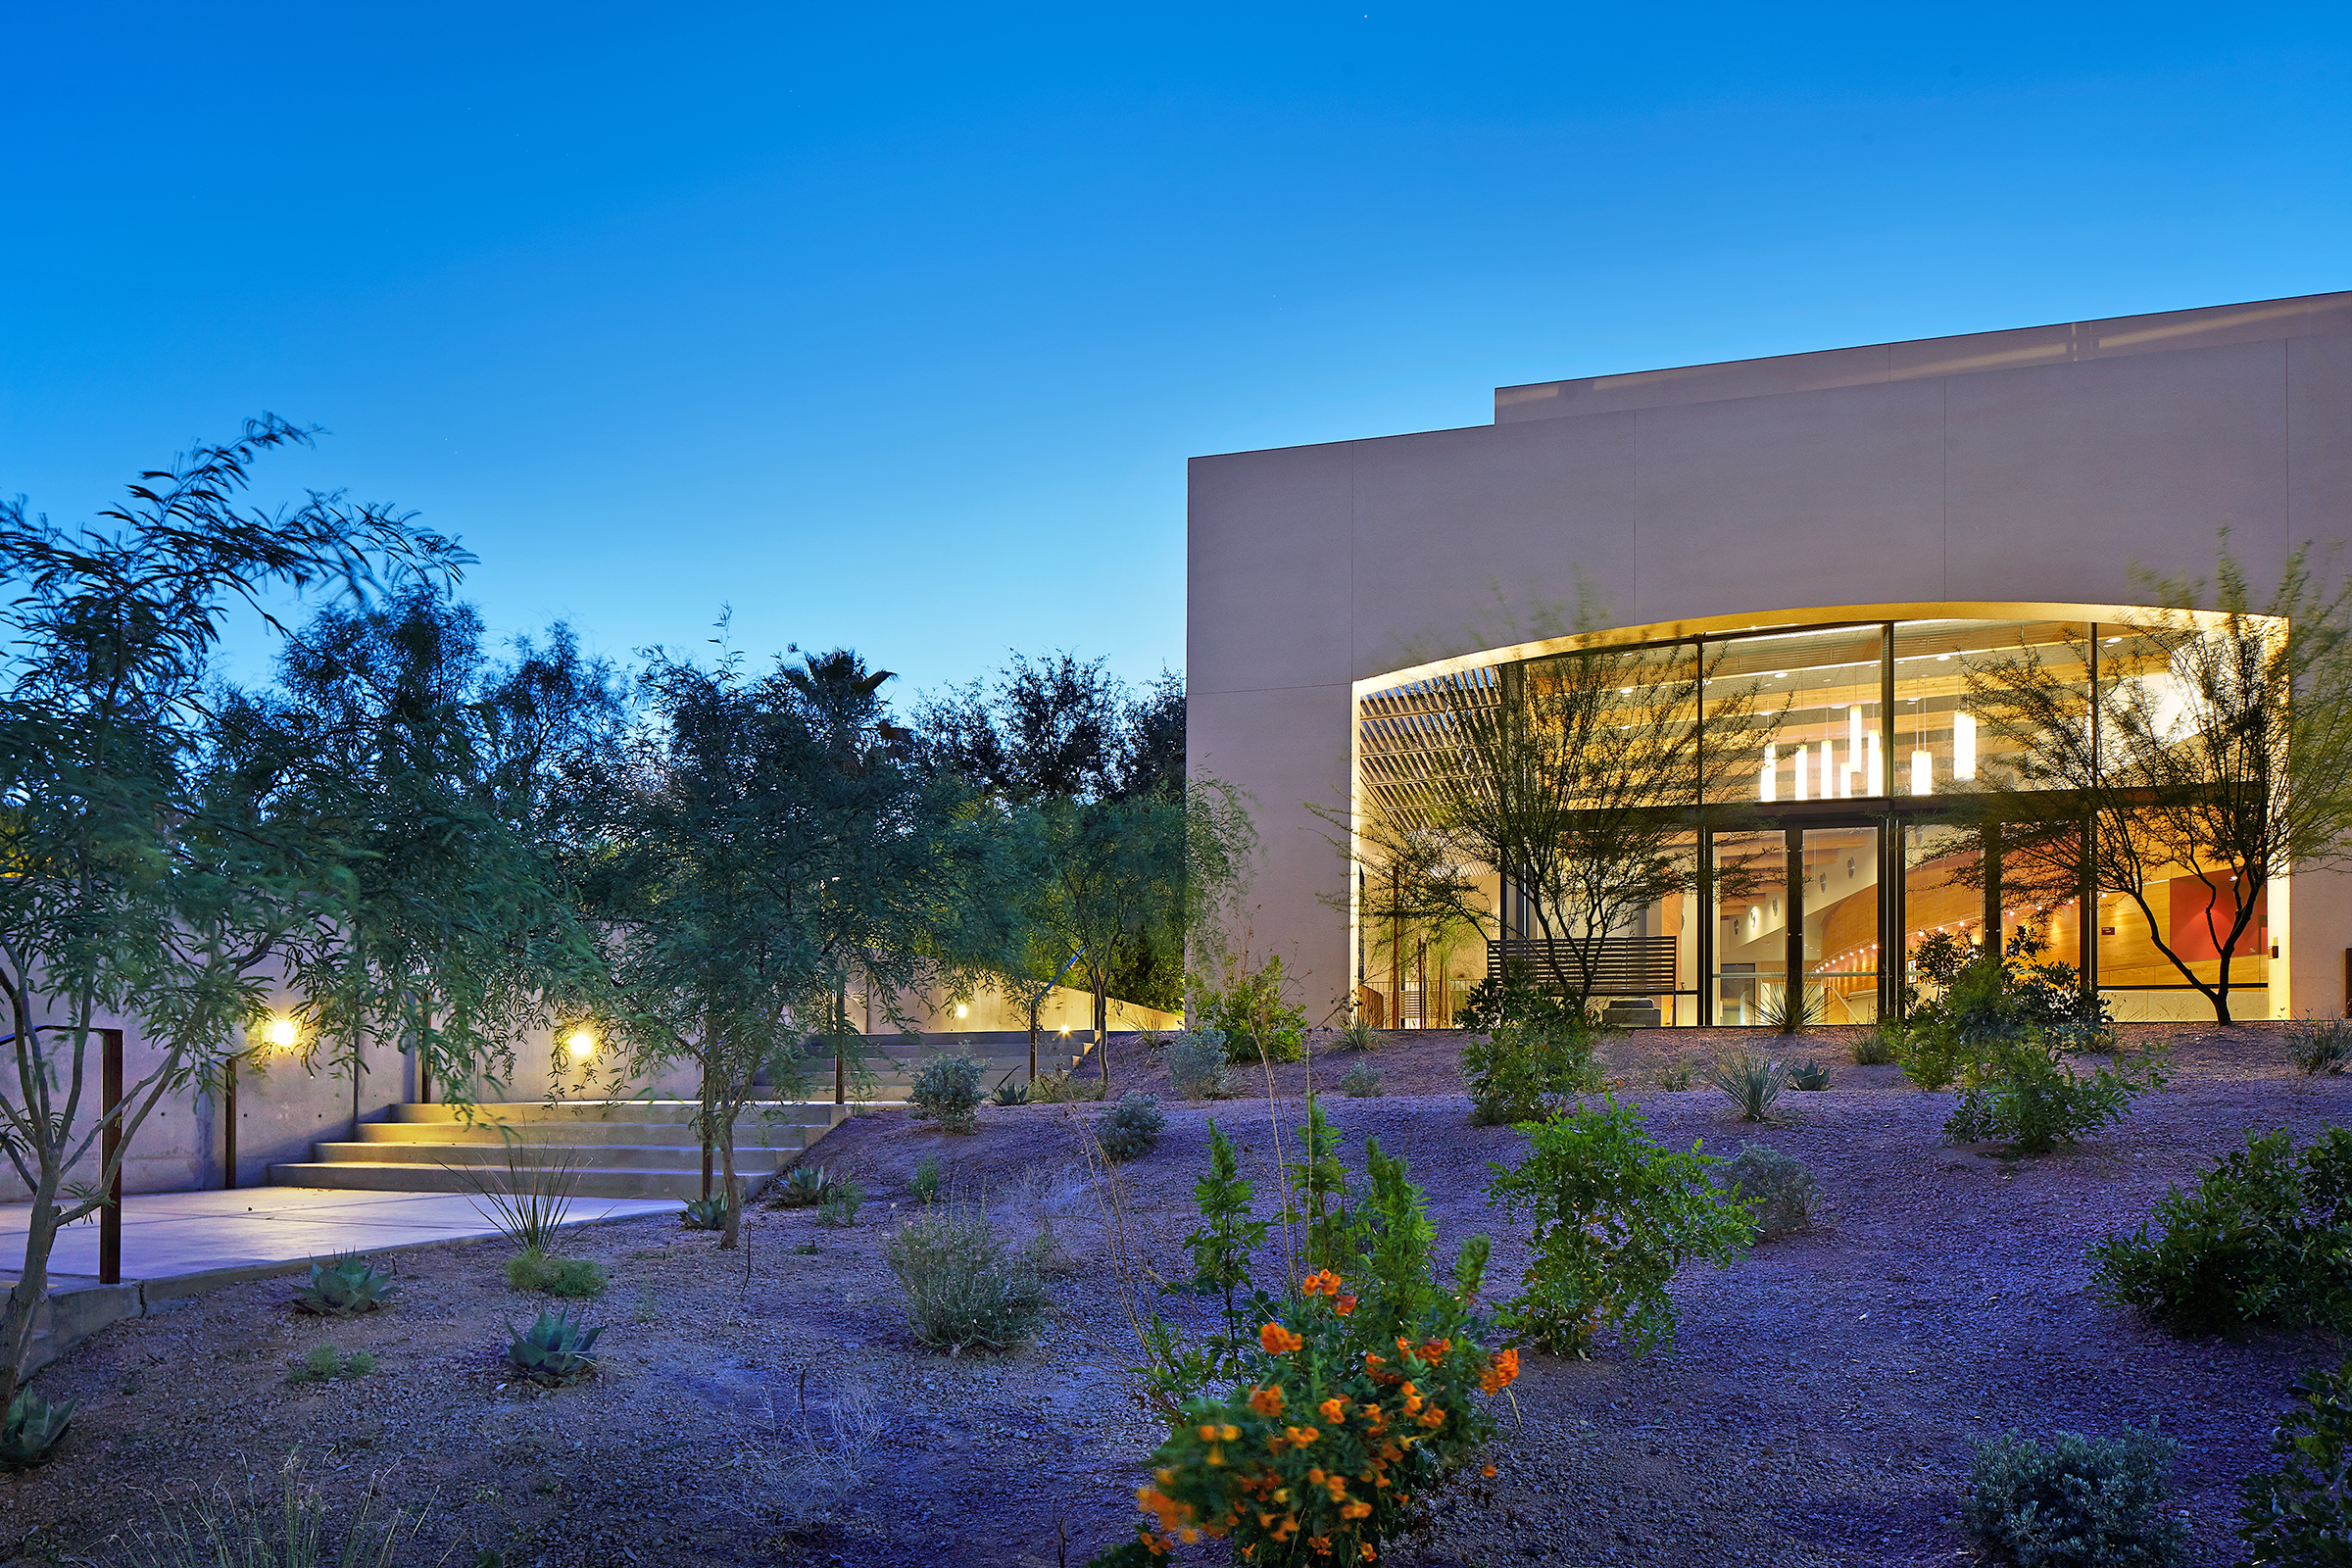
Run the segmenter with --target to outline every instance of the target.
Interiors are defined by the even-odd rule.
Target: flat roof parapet
[[[1503,387],[1494,391],[1494,422],[1506,423],[2052,365],[2078,361],[2278,339],[2352,333],[2352,291],[2055,324]]]

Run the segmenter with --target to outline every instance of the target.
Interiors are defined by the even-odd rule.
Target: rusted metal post
[[[119,1159],[122,1150],[121,1108],[123,1071],[123,1035],[121,1029],[99,1029],[102,1050],[101,1114],[104,1119],[101,1145],[102,1170],[111,1170],[107,1188],[107,1201],[100,1211],[99,1269],[101,1284],[120,1284],[122,1271],[122,1181]]]

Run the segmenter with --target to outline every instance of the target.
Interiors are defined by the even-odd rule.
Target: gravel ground
[[[605,1262],[612,1283],[588,1317],[609,1325],[595,1381],[548,1393],[501,1375],[503,1330],[540,1304],[502,1284],[503,1245],[480,1242],[401,1253],[402,1298],[371,1318],[327,1324],[293,1311],[284,1280],[233,1287],[108,1331],[40,1377],[41,1393],[84,1401],[57,1463],[0,1482],[0,1562],[119,1564],[174,1499],[272,1476],[290,1452],[342,1511],[368,1490],[421,1521],[400,1562],[471,1564],[485,1548],[517,1565],[1077,1563],[1123,1533],[1153,1430],[1125,1392],[1133,1345],[1077,1123],[1097,1106],[986,1108],[978,1134],[954,1138],[893,1112],[858,1118],[822,1143],[816,1157],[875,1195],[854,1230],[822,1230],[809,1210],[753,1210],[747,1256],[657,1218],[587,1227],[565,1250]],[[1712,1090],[1659,1091],[1658,1074],[1752,1034],[1650,1030],[1608,1043],[1609,1071],[1663,1143],[1726,1153],[1752,1137],[1805,1161],[1828,1199],[1822,1226],[1676,1281],[1680,1338],[1646,1362],[1526,1357],[1493,1493],[1392,1559],[1434,1567],[1521,1561],[1901,1565],[1968,1561],[1955,1500],[1974,1442],[2007,1428],[2107,1432],[2155,1418],[2185,1446],[2176,1475],[2198,1531],[2199,1562],[2228,1562],[2236,1479],[2257,1466],[2294,1373],[2337,1356],[2333,1343],[2296,1335],[2184,1345],[2089,1297],[2084,1249],[2253,1129],[2340,1122],[2352,1082],[2295,1076],[2275,1029],[2129,1028],[2127,1044],[2163,1043],[2177,1071],[2109,1135],[2060,1158],[2010,1162],[1939,1143],[1950,1097],[1913,1092],[1892,1069],[1847,1066],[1839,1031],[1818,1030],[1795,1054],[1837,1063],[1830,1091],[1787,1096],[1780,1123],[1743,1128]],[[1010,1358],[944,1358],[909,1347],[881,1250],[926,1154],[1019,1239],[1048,1226],[1073,1261],[1040,1343]],[[1389,1096],[1329,1102],[1337,1124],[1409,1159],[1447,1250],[1473,1229],[1496,1232],[1493,1285],[1509,1289],[1526,1255],[1481,1200],[1488,1160],[1516,1157],[1517,1134],[1468,1126],[1448,1035],[1385,1037],[1373,1054]],[[1173,1106],[1159,1147],[1128,1169],[1127,1227],[1135,1255],[1172,1277],[1212,1115],[1236,1137],[1266,1190],[1267,1107],[1263,1100]],[[379,1371],[322,1386],[289,1386],[287,1365],[321,1341],[377,1354]],[[858,1482],[806,1455],[840,1424],[869,1438]],[[1111,1058],[1112,1089],[1167,1087],[1146,1048],[1123,1041]],[[1333,1083],[1352,1058],[1329,1053],[1278,1076],[1278,1093]]]

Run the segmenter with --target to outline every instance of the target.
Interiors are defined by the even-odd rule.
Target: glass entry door
[[[1805,829],[1801,861],[1804,970],[1810,1020],[1830,1025],[1874,1023],[1879,1016],[1881,958],[1880,829],[1875,824]]]

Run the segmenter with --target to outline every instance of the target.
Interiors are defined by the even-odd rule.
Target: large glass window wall
[[[2211,982],[2237,905],[2226,871],[2201,866],[2143,886],[2139,898],[2084,891],[2051,844],[2004,844],[1988,907],[1981,838],[1957,825],[1954,808],[1994,783],[2062,788],[2064,777],[2029,779],[1981,706],[1984,678],[2002,663],[2036,663],[2083,715],[2083,753],[2116,766],[2122,726],[2166,736],[2187,722],[2184,685],[2196,646],[2115,611],[2112,619],[1913,617],[1606,640],[1599,650],[1430,670],[1360,694],[1358,797],[1365,808],[1431,832],[1443,826],[1426,809],[1429,781],[1455,765],[1461,736],[1517,704],[1522,731],[1544,730],[1555,748],[1666,779],[1690,827],[1671,853],[1692,869],[1681,887],[1611,925],[1600,997],[1624,1022],[1757,1024],[1798,1007],[1816,1021],[1867,1023],[1921,980],[1914,959],[1920,941],[1940,932],[1973,947],[2028,926],[2050,959],[2084,970],[2124,1019],[2197,1015],[2205,1006],[2163,950]],[[1423,933],[1398,922],[1368,884],[1359,917],[1359,1006],[1397,1022],[1443,1024],[1469,986],[1495,969],[1494,941],[1539,939],[1506,867],[1485,866],[1494,932]],[[2234,1008],[2259,1017],[2273,958],[2267,908],[2258,906],[2230,961]]]

